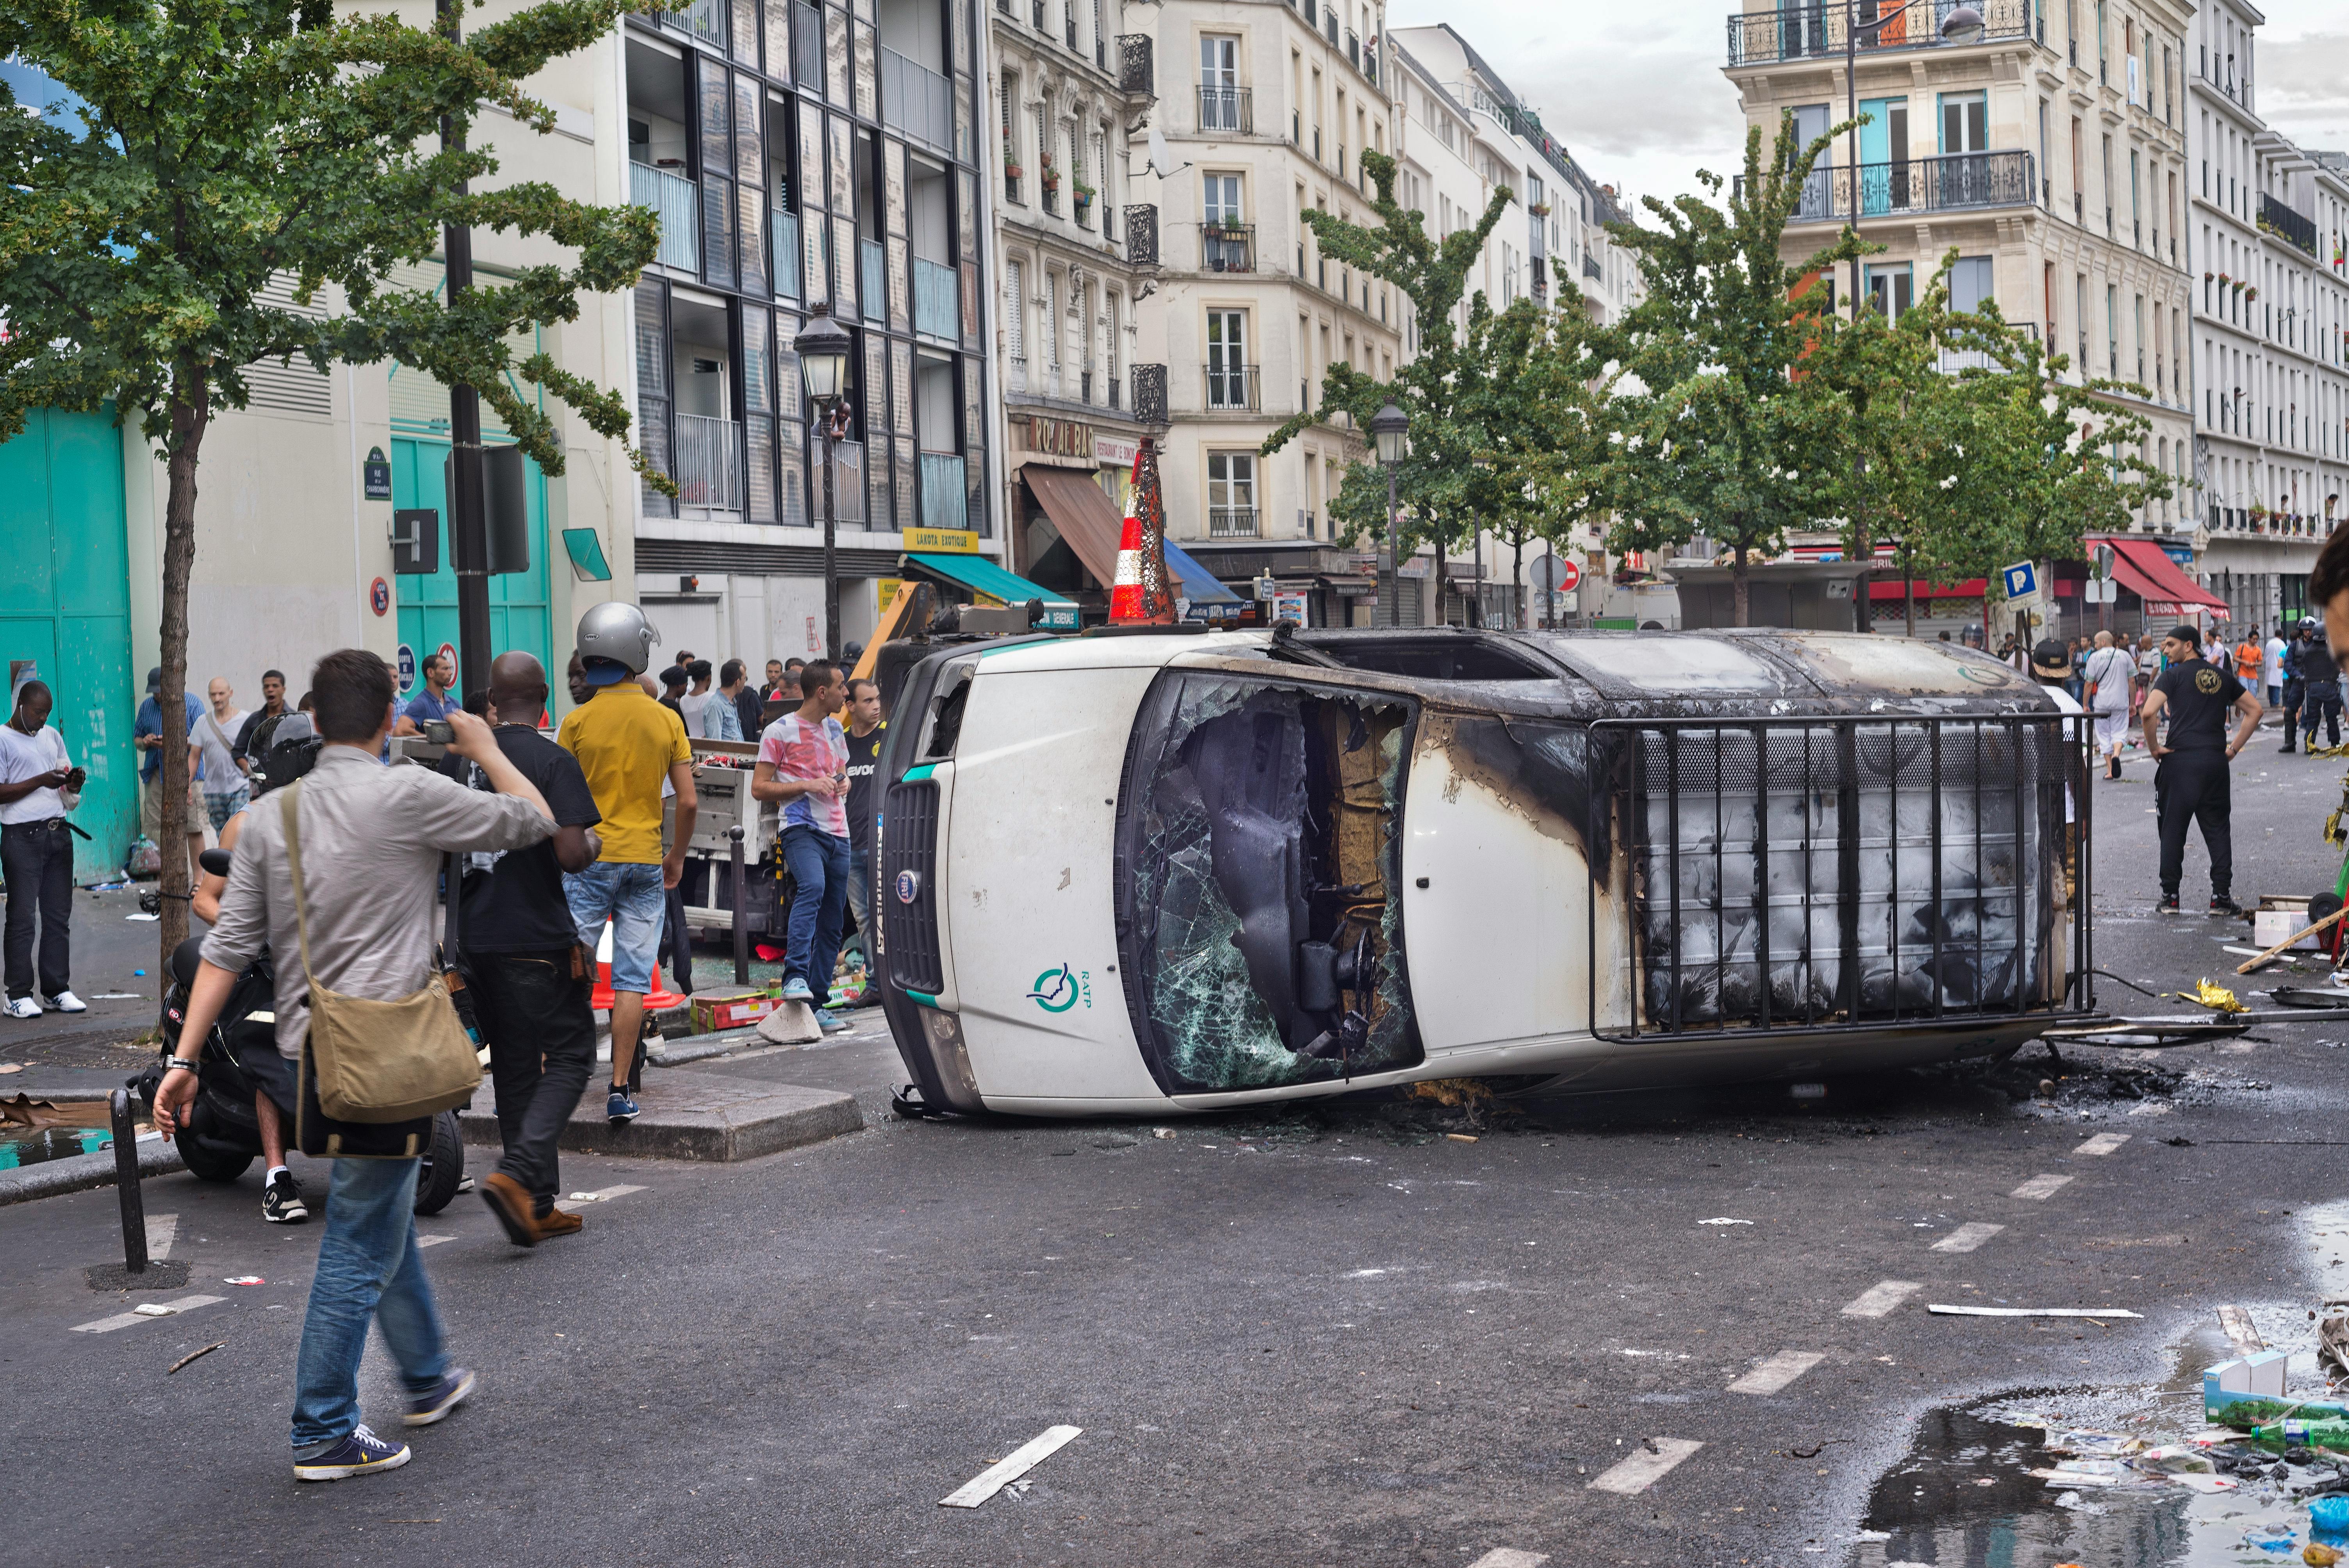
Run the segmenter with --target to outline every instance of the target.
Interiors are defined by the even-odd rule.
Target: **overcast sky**
[[[1736,94],[1720,70],[1725,57],[1725,18],[1733,5],[1719,0],[1647,0],[1628,9],[1583,0],[1537,7],[1517,0],[1389,0],[1391,27],[1449,23],[1497,69],[1599,181],[1637,195],[1668,195],[1693,188],[1697,168],[1733,174],[1743,154],[1743,123]],[[2260,110],[2274,129],[2305,148],[2349,149],[2349,8],[2340,0],[2270,0],[2259,36]]]

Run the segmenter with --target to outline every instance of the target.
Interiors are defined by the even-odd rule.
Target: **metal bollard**
[[[123,1235],[125,1270],[131,1274],[143,1274],[149,1264],[136,1134],[128,1091],[118,1088],[110,1096],[109,1108],[117,1169],[117,1184]]]
[[[750,979],[745,885],[744,830],[739,822],[729,828],[732,883],[732,910],[731,927],[736,985],[747,985]]]

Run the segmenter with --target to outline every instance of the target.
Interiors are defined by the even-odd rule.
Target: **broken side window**
[[[1134,985],[1135,1026],[1154,1075],[1169,1092],[1209,1092],[1274,1087],[1390,1070],[1422,1059],[1402,971],[1399,831],[1404,756],[1413,712],[1408,701],[1258,677],[1170,672],[1154,686],[1139,719],[1121,814],[1120,852],[1129,871],[1120,941]]]

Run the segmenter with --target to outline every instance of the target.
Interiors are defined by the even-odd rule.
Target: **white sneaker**
[[[4,1009],[5,1016],[12,1018],[29,1019],[42,1016],[44,1009],[32,996],[26,996],[10,999]]]
[[[79,1013],[87,1010],[87,1005],[67,988],[48,998],[49,1006],[53,1009],[64,1013]]]

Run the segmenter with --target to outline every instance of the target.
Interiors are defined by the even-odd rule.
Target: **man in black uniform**
[[[2229,669],[2209,664],[2200,655],[2200,638],[2195,627],[2181,624],[2164,637],[2161,648],[2169,666],[2154,681],[2142,709],[2143,733],[2148,753],[2157,759],[2156,782],[2162,895],[2157,913],[2177,913],[2187,830],[2190,820],[2199,820],[2210,860],[2211,896],[2209,913],[2232,915],[2240,913],[2231,897],[2231,858],[2230,763],[2253,733],[2264,706]],[[2227,734],[2226,717],[2230,709],[2242,716],[2232,738]],[[2160,738],[2158,718],[2166,711],[2169,717],[2167,746]]]
[[[595,958],[581,949],[564,889],[563,872],[582,871],[597,860],[599,811],[578,761],[536,728],[549,695],[543,667],[527,653],[508,652],[492,660],[488,694],[499,748],[519,772],[540,789],[557,825],[553,837],[523,850],[463,857],[460,944],[481,1027],[489,1044],[504,1158],[479,1189],[512,1242],[525,1247],[580,1229],[578,1218],[553,1208],[559,1183],[556,1145],[595,1067],[595,1030],[590,1002]],[[475,788],[487,788],[475,765],[452,754],[442,759],[441,772]]]
[[[2339,746],[2342,703],[2338,674],[2325,634],[2313,615],[2302,620],[2299,636],[2286,652],[2292,676],[2301,690],[2300,719],[2311,751],[2316,748],[2316,731],[2321,719],[2327,728],[2326,746]],[[2287,736],[2290,739],[2292,715],[2286,714]]]

